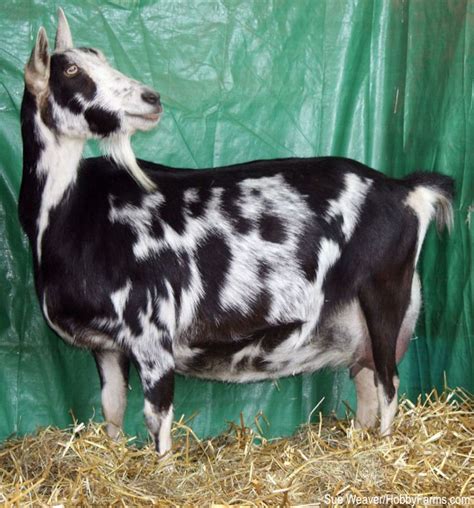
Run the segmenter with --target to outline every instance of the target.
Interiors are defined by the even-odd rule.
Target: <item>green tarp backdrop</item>
[[[23,68],[41,24],[54,42],[57,6],[61,4],[67,14],[76,45],[101,48],[115,67],[161,92],[165,115],[156,131],[137,135],[134,144],[138,157],[180,167],[202,168],[258,159],[295,156],[336,155],[352,157],[395,177],[419,169],[434,170],[456,178],[455,226],[451,238],[430,229],[420,263],[424,302],[415,337],[401,366],[401,390],[413,399],[434,387],[443,388],[445,375],[448,385],[474,390],[473,277],[473,221],[470,217],[474,195],[472,82],[474,3],[466,0],[206,0],[122,0],[102,2],[89,0],[2,1],[0,15],[0,438],[34,431],[38,426],[70,424],[72,411],[79,420],[101,419],[99,381],[91,355],[63,344],[43,321],[34,291],[30,251],[16,216],[22,164],[19,113],[23,90]],[[354,389],[346,371],[326,372],[249,385],[228,385],[178,377],[175,399],[176,418],[194,416],[191,425],[200,437],[223,431],[227,420],[237,420],[241,411],[249,424],[261,410],[269,421],[268,436],[289,434],[306,419],[323,396],[317,412],[345,414],[348,406],[355,407]],[[137,376],[133,371],[125,429],[130,433],[143,433],[142,396]],[[90,144],[87,154],[97,154],[98,145]]]

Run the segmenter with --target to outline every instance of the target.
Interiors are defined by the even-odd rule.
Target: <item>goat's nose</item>
[[[141,97],[143,101],[147,103],[152,105],[156,105],[160,104],[160,96],[158,93],[151,90],[147,90],[143,92],[142,91]]]

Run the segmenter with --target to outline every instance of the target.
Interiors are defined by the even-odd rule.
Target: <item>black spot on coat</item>
[[[215,316],[221,311],[219,303],[220,291],[224,284],[228,269],[229,269],[231,258],[231,253],[230,248],[225,240],[221,235],[216,234],[208,236],[205,240],[199,247],[196,252],[197,265],[201,275],[206,296],[205,308],[201,306],[201,311],[210,316]]]
[[[198,199],[189,204],[188,208],[190,216],[196,218],[202,216],[205,210],[211,195],[210,187],[200,187],[198,190]]]
[[[57,126],[53,115],[52,106],[51,102],[48,96],[48,98],[44,103],[41,108],[40,112],[41,118],[44,123],[50,130],[55,131],[57,130]]]
[[[283,243],[286,238],[286,234],[283,223],[277,216],[271,215],[268,213],[263,213],[260,218],[259,223],[259,227],[260,235],[263,240],[275,243]]]
[[[76,95],[80,96],[87,101],[93,100],[96,94],[97,88],[95,83],[84,71],[80,69],[78,74],[73,77],[67,77],[64,73],[68,66],[74,63],[66,54],[58,54],[51,57],[50,79],[49,80],[50,89],[55,100],[61,107],[68,108],[77,114],[78,106],[76,100]]]
[[[91,132],[103,137],[108,136],[119,128],[120,124],[118,117],[115,113],[111,112],[97,106],[93,106],[86,109],[84,113],[84,116],[88,123]]]
[[[222,200],[224,208],[227,212],[227,216],[235,228],[237,232],[243,235],[247,234],[251,230],[252,224],[247,218],[243,216],[243,212],[238,202],[241,194],[239,187],[233,186],[225,189],[222,196]]]

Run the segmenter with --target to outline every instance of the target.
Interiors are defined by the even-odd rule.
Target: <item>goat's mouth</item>
[[[160,118],[162,111],[160,107],[160,111],[156,113],[140,114],[134,114],[127,112],[125,114],[130,117],[136,118],[152,122],[157,122]]]

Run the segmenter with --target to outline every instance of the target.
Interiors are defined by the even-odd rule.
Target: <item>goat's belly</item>
[[[350,366],[357,362],[365,350],[368,337],[366,324],[357,302],[351,302],[322,323],[320,327],[307,336],[300,336],[292,332],[285,340],[280,341],[276,347],[270,348],[262,340],[244,343],[234,342],[230,348],[229,343],[215,342],[208,342],[206,348],[192,347],[182,342],[175,343],[173,351],[177,373],[206,379],[233,382],[247,382],[284,377],[306,372],[313,372],[324,367]]]
[[[235,354],[230,357],[196,355],[192,350],[180,352],[182,354],[175,355],[176,371],[182,374],[205,379],[241,383],[285,377],[305,372],[313,372],[325,366],[337,367],[343,365],[347,366],[351,364],[354,356],[353,352],[347,350],[343,351],[339,350],[324,351],[315,346],[308,346],[295,350],[287,355],[285,359],[279,358],[272,358],[272,356],[263,357],[257,354],[253,356],[249,351],[244,355]]]

